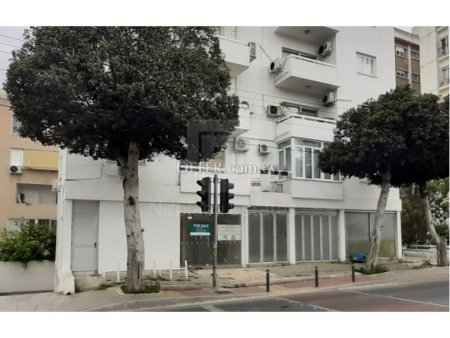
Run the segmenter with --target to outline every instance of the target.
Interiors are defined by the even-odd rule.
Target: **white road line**
[[[430,302],[426,302],[422,301],[414,300],[396,297],[394,296],[381,295],[379,294],[360,292],[356,291],[340,290],[341,292],[350,293],[354,293],[364,295],[375,296],[382,297],[390,299],[398,300],[416,303],[427,305],[431,305],[443,307],[448,309],[450,307],[449,306],[438,304]]]
[[[200,306],[207,310],[213,312],[222,312],[226,311],[224,310],[212,305],[203,305],[205,306]]]
[[[309,306],[315,308],[320,309],[331,312],[339,312],[336,310],[332,309],[316,305],[308,303],[304,303],[299,301],[297,301],[282,297],[276,297],[276,298],[290,302],[300,304],[305,306]]]

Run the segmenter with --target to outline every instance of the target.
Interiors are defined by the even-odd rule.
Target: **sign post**
[[[217,285],[217,258],[218,236],[218,195],[217,191],[218,185],[218,175],[214,173],[214,205],[213,209],[214,213],[214,222],[213,227],[214,231],[213,252],[213,287],[214,289]]]

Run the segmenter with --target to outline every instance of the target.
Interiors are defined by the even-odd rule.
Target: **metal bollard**
[[[270,292],[270,278],[269,269],[266,269],[266,292]]]
[[[352,281],[354,284],[355,280],[355,268],[353,263],[352,265],[352,269],[351,267],[352,271]]]
[[[319,267],[315,266],[315,287],[319,287],[319,275],[318,268]]]

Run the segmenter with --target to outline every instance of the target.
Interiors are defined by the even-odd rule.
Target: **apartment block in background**
[[[419,40],[418,36],[396,28],[394,28],[394,40],[395,64],[396,86],[403,86],[409,84],[414,91],[419,95],[421,91],[420,82],[420,57]]]
[[[57,192],[52,190],[52,184],[58,179],[58,149],[53,147],[45,147],[40,144],[18,136],[19,123],[14,117],[4,91],[0,91],[0,221],[0,228],[16,230],[21,219],[48,226],[56,229],[57,196]]]
[[[422,76],[421,81],[421,93],[432,93],[443,97],[449,95],[449,51],[448,30],[448,26],[439,26],[437,27],[413,27],[412,32],[418,36],[421,53],[420,64],[421,72]]]

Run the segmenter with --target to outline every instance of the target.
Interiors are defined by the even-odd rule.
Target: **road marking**
[[[376,294],[363,292],[353,291],[344,290],[340,290],[341,292],[350,293],[354,293],[364,295],[375,296],[382,297],[395,300],[399,300],[409,302],[417,303],[427,305],[431,305],[438,306],[446,308],[449,308],[449,306],[439,304],[428,302],[414,300],[396,297],[395,296],[391,296]]]
[[[287,298],[281,297],[275,297],[281,300],[284,300],[293,303],[295,303],[306,306],[310,306],[314,308],[320,309],[331,312],[339,312],[336,310],[332,309],[316,305],[307,303],[305,303],[298,301]]]
[[[211,312],[222,312],[226,311],[224,310],[212,305],[203,305],[205,306],[200,306],[203,308]]]

